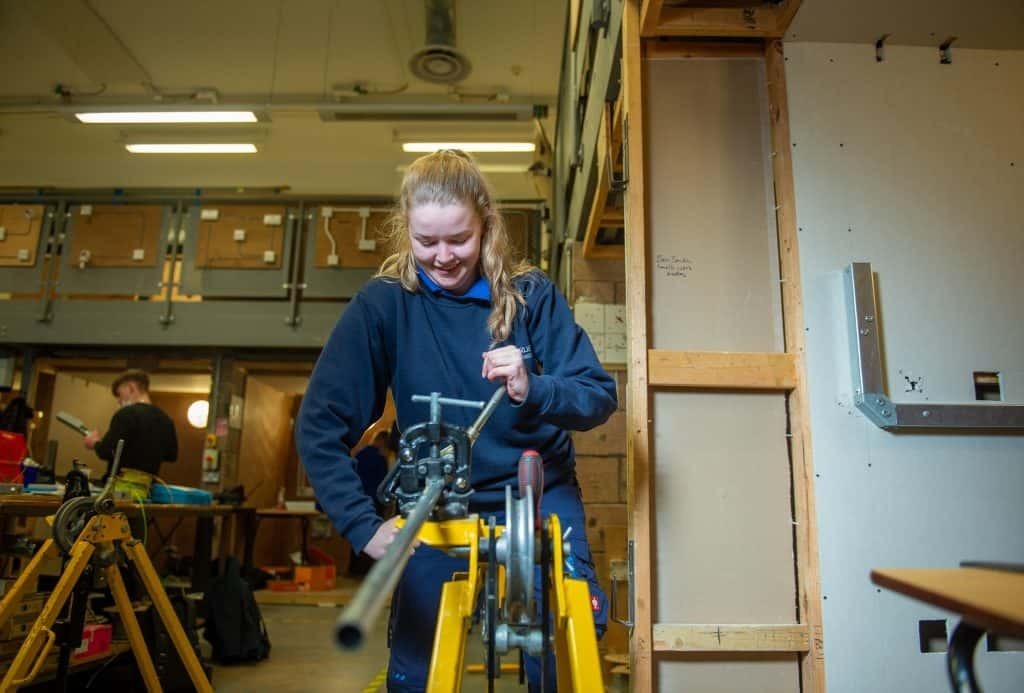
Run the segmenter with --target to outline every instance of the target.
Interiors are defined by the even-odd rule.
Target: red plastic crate
[[[112,626],[108,623],[102,624],[88,624],[83,628],[82,643],[73,653],[73,659],[84,659],[107,652],[110,648],[112,637]]]

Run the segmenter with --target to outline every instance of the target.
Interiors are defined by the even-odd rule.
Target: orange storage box
[[[334,589],[336,585],[336,566],[332,563],[321,565],[310,565],[296,566],[294,570],[294,581],[300,591],[322,591]]]

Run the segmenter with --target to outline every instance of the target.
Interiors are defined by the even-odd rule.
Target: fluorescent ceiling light
[[[431,153],[441,149],[457,149],[467,152],[535,152],[535,145],[531,142],[406,142],[402,146],[404,152],[411,153]]]
[[[225,153],[241,154],[246,153],[257,153],[256,144],[248,143],[139,143],[137,144],[127,144],[126,149],[132,153],[154,153],[175,154],[198,153],[202,154]]]
[[[256,123],[258,119],[253,111],[220,111],[198,110],[196,111],[148,111],[126,112],[83,112],[75,114],[76,118],[83,123],[96,124],[168,123]]]

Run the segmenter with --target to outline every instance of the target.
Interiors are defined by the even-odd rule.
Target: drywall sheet
[[[804,303],[822,586],[826,676],[829,693],[851,693],[869,690],[923,692],[947,689],[944,654],[919,652],[918,621],[948,618],[951,633],[956,617],[871,585],[869,570],[886,566],[947,567],[968,559],[1024,562],[1024,436],[886,433],[853,409],[843,271],[851,261],[870,261],[877,276],[880,324],[889,395],[897,401],[963,403],[975,399],[972,371],[999,371],[1004,401],[1024,404],[1024,127],[1024,53],[953,49],[952,64],[941,64],[937,49],[887,46],[883,62],[877,62],[873,45],[796,43],[785,46]],[[975,656],[984,691],[1020,691],[1024,682],[1024,652],[987,652],[984,643]]]
[[[757,59],[663,59],[645,64],[645,181],[649,191],[648,217],[652,347],[660,349],[710,351],[778,351],[782,349],[781,319],[763,61]],[[653,402],[656,623],[783,623],[796,622],[793,542],[785,402],[782,394],[658,392]],[[732,658],[659,655],[658,690],[747,691],[755,680],[759,691],[798,691],[799,675],[795,654]]]

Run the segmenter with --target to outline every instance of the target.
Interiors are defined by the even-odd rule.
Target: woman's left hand
[[[482,375],[485,379],[493,381],[503,377],[509,397],[516,403],[524,402],[529,392],[529,375],[518,347],[510,345],[483,353],[483,362]]]

